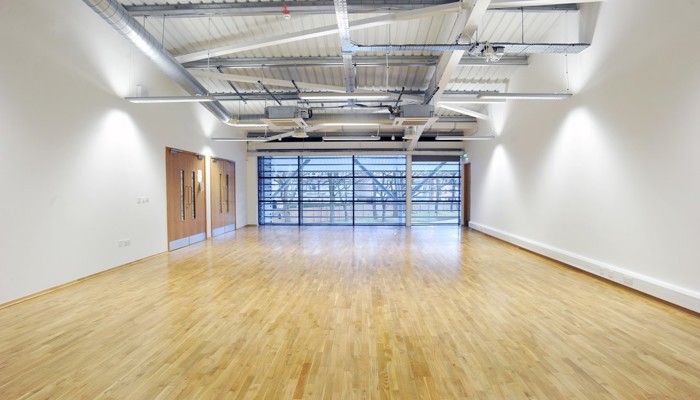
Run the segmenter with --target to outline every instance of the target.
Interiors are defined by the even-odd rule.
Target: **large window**
[[[406,206],[405,202],[406,192],[406,159],[402,156],[385,157],[365,156],[355,156],[354,161],[355,170],[354,179],[354,196],[355,224],[367,225],[372,224],[388,225],[405,224]]]
[[[330,224],[353,225],[404,225],[406,221],[406,158],[402,156],[325,156],[277,157],[259,157],[259,224]],[[459,158],[421,161],[413,164],[412,200],[413,204],[412,218],[416,224],[459,223],[460,191]]]
[[[352,157],[301,157],[300,172],[300,205],[302,218],[301,223],[306,224],[353,224],[353,170]]]
[[[259,157],[259,224],[333,224],[396,225],[405,223],[406,163],[404,156],[305,156],[301,157]]]
[[[412,166],[412,205],[411,220],[414,225],[427,224],[431,225],[440,224],[459,224],[460,218],[461,190],[460,186],[461,179],[459,158],[448,157],[414,156]]]
[[[260,157],[259,162],[259,219],[261,224],[296,224],[300,223],[299,192],[299,157]]]

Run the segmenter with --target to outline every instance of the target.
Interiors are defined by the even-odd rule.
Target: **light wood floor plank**
[[[696,315],[603,281],[476,232],[457,228],[329,227],[249,227],[171,253],[159,255],[0,310],[0,399],[136,399],[483,399],[568,398],[579,399],[700,398],[700,318]]]

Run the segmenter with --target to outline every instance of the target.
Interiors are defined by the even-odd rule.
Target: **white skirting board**
[[[696,312],[700,312],[700,293],[650,277],[563,250],[475,222],[470,222],[469,227],[481,232],[542,255],[615,282]]]

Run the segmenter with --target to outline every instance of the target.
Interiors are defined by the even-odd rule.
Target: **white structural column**
[[[412,210],[412,155],[408,154],[406,156],[406,214],[405,218],[406,226],[410,227],[412,223],[412,216],[411,218]]]
[[[236,43],[212,49],[181,55],[175,58],[181,63],[205,59],[209,57],[216,57],[224,55],[266,47],[289,43],[328,35],[337,34],[339,30],[337,25],[331,25],[318,28],[258,39],[241,43]],[[349,30],[364,29],[393,23],[408,20],[459,11],[459,3],[448,3],[446,4],[391,14],[368,18],[349,23]]]

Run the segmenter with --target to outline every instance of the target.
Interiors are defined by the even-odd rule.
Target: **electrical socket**
[[[125,247],[130,246],[130,239],[127,239],[123,240],[118,240],[118,247]]]

